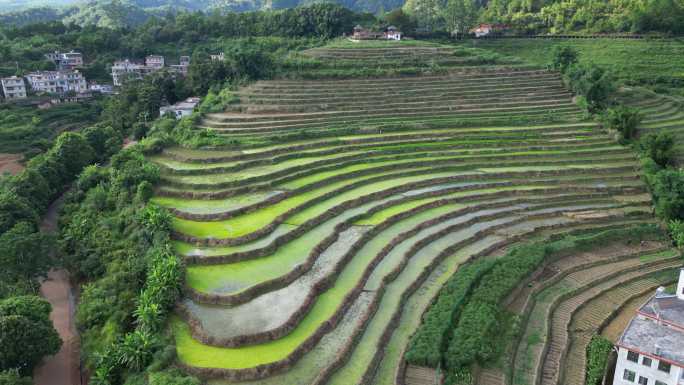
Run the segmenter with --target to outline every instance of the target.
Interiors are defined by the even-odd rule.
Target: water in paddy
[[[294,366],[284,373],[275,375],[261,380],[240,382],[239,385],[295,385],[312,383],[322,370],[334,361],[357,327],[358,320],[362,318],[368,310],[368,306],[373,297],[372,293],[361,293],[351,305],[337,327],[323,337],[315,347],[294,364]],[[232,385],[236,382],[217,379],[208,381],[208,385]]]
[[[159,196],[152,199],[153,203],[169,208],[176,209],[185,212],[195,214],[210,214],[221,213],[238,209],[252,205],[283,193],[283,191],[275,191],[253,192],[247,195],[236,196],[225,199],[214,200],[208,199],[194,199],[163,197]]]
[[[401,298],[411,285],[422,273],[424,269],[431,269],[432,271],[425,282],[417,292],[426,295],[425,285],[434,286],[438,289],[443,283],[438,277],[448,277],[456,270],[457,266],[465,261],[471,256],[504,239],[497,236],[488,236],[463,248],[436,266],[432,266],[439,251],[433,249],[429,249],[417,254],[395,280],[388,284],[379,309],[360,338],[358,344],[352,352],[350,360],[335,375],[329,383],[331,385],[345,385],[358,383],[364,372],[368,369],[368,365],[379,347],[383,348],[385,345],[379,345],[380,339],[395,312],[401,311],[400,305]],[[425,299],[430,300],[433,296],[427,295]]]
[[[228,294],[236,293],[267,280],[274,279],[288,273],[297,266],[305,262],[314,246],[327,236],[334,233],[336,226],[355,216],[366,212],[372,207],[383,203],[391,198],[387,198],[383,200],[373,202],[348,210],[316,227],[302,236],[281,247],[272,254],[251,260],[228,264],[208,266],[189,266],[188,271],[188,282],[191,287],[206,292]]]
[[[313,285],[331,273],[335,266],[356,241],[367,231],[368,227],[353,227],[341,233],[337,241],[327,248],[319,257],[310,270],[289,285],[281,289],[269,292],[254,299],[247,303],[232,307],[198,304],[187,298],[184,302],[194,317],[200,321],[204,331],[211,336],[222,338],[254,334],[271,330],[283,325],[303,304],[310,293]]]

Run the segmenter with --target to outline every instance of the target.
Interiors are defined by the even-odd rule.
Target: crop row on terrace
[[[590,250],[564,254],[541,267],[508,296],[506,303],[507,310],[520,316],[522,323],[521,333],[498,364],[480,371],[476,384],[523,384],[540,382],[545,384],[568,383],[584,383],[584,353],[588,339],[602,327],[625,302],[673,278],[673,269],[681,264],[679,253],[663,242],[664,236],[655,231],[649,241],[633,236],[619,238]],[[574,330],[572,324],[593,321],[593,328]]]
[[[477,66],[483,64],[512,64],[519,65],[519,59],[477,49],[467,49],[435,44],[429,47],[408,42],[395,42],[396,46],[360,49],[347,47],[318,47],[291,56],[293,69],[300,69],[303,64],[308,70],[298,74],[302,78],[336,78],[352,76],[370,77],[390,74],[397,75],[422,74],[466,66]],[[370,44],[365,41],[362,45]]]
[[[649,222],[650,204],[633,155],[615,144],[591,122],[586,122],[554,74],[538,71],[469,71],[442,77],[292,82],[288,80],[261,82],[238,91],[242,99],[235,111],[209,115],[201,125],[255,144],[261,137],[302,131],[323,132],[318,138],[268,145],[202,150],[171,148],[151,159],[163,168],[162,182],[153,201],[172,211],[176,250],[187,263],[185,295],[172,322],[180,366],[216,384],[238,382],[266,384],[357,384],[401,382],[404,349],[439,290],[464,263],[481,260],[496,261],[506,247],[537,237],[561,237],[563,233]],[[337,55],[360,55],[376,61],[381,53],[329,51],[318,55],[322,61]],[[407,119],[417,122],[442,119],[439,127],[418,124],[404,130],[390,127]],[[343,125],[376,125],[380,121],[389,129],[344,131]],[[557,111],[552,124],[524,124]],[[309,104],[316,98],[317,112],[286,112]],[[506,125],[486,124],[494,119],[511,119]],[[373,98],[390,98],[396,93],[395,101],[373,103]],[[451,123],[472,118],[472,127]],[[273,113],[243,113],[272,107]],[[396,51],[385,55],[390,59],[407,53]]]
[[[653,39],[633,40],[604,38],[604,39],[506,39],[479,41],[475,41],[467,43],[480,48],[494,51],[498,53],[518,56],[527,62],[542,66],[550,62],[554,46],[571,46],[580,52],[581,57],[586,59],[603,67],[612,69],[618,79],[629,84],[669,87],[676,87],[681,84],[683,71],[682,58],[684,54],[684,46],[681,39]]]
[[[684,148],[684,109],[683,105],[684,101],[679,97],[668,96],[655,93],[647,90],[637,88],[631,90],[625,91],[621,97],[624,103],[638,110],[642,115],[642,120],[637,128],[640,136],[652,133],[666,132],[672,134],[675,141],[674,146],[674,157],[677,163],[682,163],[682,151]]]

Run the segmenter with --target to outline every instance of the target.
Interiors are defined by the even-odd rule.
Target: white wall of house
[[[3,78],[0,82],[4,93],[5,99],[10,100],[19,99],[23,99],[27,97],[26,87],[23,78],[12,76],[14,77]]]
[[[79,93],[84,92],[88,90],[87,84],[85,79],[81,73],[77,71],[42,71],[30,73],[25,77],[33,90],[37,92],[56,93],[60,94],[71,91]]]
[[[615,373],[613,385],[680,385],[684,384],[684,369],[671,363],[669,373],[659,369],[660,360],[652,356],[648,356],[634,352],[628,358],[629,350],[622,347],[619,347]],[[635,362],[629,358],[637,358]]]
[[[401,32],[395,31],[397,32],[387,32],[386,37],[389,40],[397,40],[397,41],[401,40]]]

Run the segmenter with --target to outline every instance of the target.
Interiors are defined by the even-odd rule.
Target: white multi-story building
[[[83,66],[83,55],[78,52],[72,51],[65,53],[54,51],[56,52],[49,53],[45,55],[48,59],[54,62],[58,70],[72,70],[78,67]]]
[[[5,98],[9,100],[23,99],[27,97],[26,87],[23,78],[15,76],[10,77],[2,78],[1,77],[0,81]]]
[[[145,66],[141,64],[132,62],[128,59],[121,61],[117,61],[113,64],[112,69],[112,77],[114,86],[121,86],[125,80],[130,79],[141,79],[143,75],[143,70]]]
[[[159,55],[147,55],[145,59],[145,65],[148,67],[159,69],[164,68],[165,64],[165,60],[163,56]]]
[[[138,80],[151,73],[161,70],[165,68],[165,58],[160,55],[148,55],[145,59],[145,64],[133,62],[128,59],[116,61],[112,67],[112,75],[114,87],[123,85],[124,81],[130,79],[134,79]],[[182,56],[179,65],[172,66],[171,70],[185,74],[187,73],[187,67],[189,64],[189,57],[185,56]]]
[[[125,60],[115,62],[112,68],[112,77],[114,86],[121,86],[125,80],[132,79],[140,79],[149,74],[158,71],[164,67],[153,66],[132,62],[127,59]]]
[[[86,80],[79,71],[36,71],[25,76],[33,91],[56,94],[63,94],[72,91],[76,93],[81,93],[88,90]]]
[[[190,62],[190,57],[188,56],[180,56],[178,65],[171,65],[170,67],[172,71],[179,74],[183,76],[187,75]]]
[[[684,385],[684,269],[681,269],[676,294],[666,294],[664,288],[659,288],[654,296],[638,310],[635,317],[628,325],[623,334],[617,343],[618,355],[613,385]]]

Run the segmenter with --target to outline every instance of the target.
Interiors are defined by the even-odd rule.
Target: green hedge
[[[609,355],[613,347],[613,343],[604,337],[598,335],[594,335],[587,349],[586,378],[586,385],[599,385],[603,378],[608,361]]]
[[[435,302],[426,313],[422,325],[412,337],[409,343],[409,347],[406,353],[406,360],[411,364],[431,367],[435,368],[439,365],[445,346],[447,332],[452,328],[455,314],[462,307],[474,284],[483,275],[493,267],[495,261],[482,259],[472,262],[462,267],[441,289]]]

